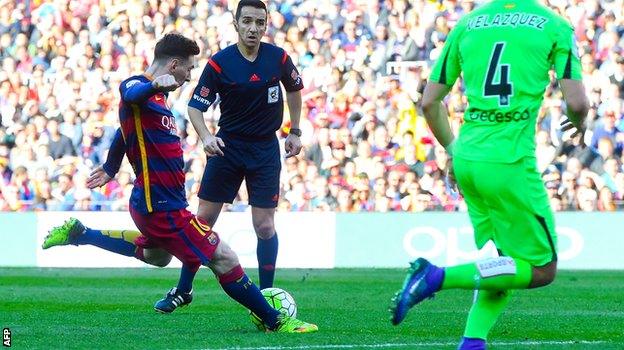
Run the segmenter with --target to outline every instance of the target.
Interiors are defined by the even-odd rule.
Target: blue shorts
[[[225,145],[224,156],[216,156],[209,158],[203,175],[198,197],[211,202],[226,203],[232,203],[238,194],[243,178],[245,180],[251,206],[262,208],[276,208],[279,200],[280,173],[281,169],[280,152],[277,136],[259,140],[248,139],[220,131],[216,135],[221,138]]]

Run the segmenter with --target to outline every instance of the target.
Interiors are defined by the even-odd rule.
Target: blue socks
[[[111,230],[107,230],[105,231],[86,228],[84,233],[77,237],[73,244],[82,245],[89,244],[103,249],[112,252],[126,256],[133,257],[135,256],[136,245],[134,244],[134,240],[140,233],[136,231],[124,230],[115,231]]]
[[[265,299],[258,288],[248,277],[244,272],[240,264],[228,272],[218,277],[221,285],[223,289],[230,297],[250,310],[263,320],[263,321],[270,329],[274,329],[277,324],[277,317],[280,313],[271,307]]]
[[[278,250],[278,238],[276,233],[269,239],[265,240],[258,238],[257,247],[257,255],[259,270],[260,289],[269,288],[273,286],[275,271],[275,267]]]
[[[195,275],[199,268],[192,268],[187,265],[183,265],[181,269],[180,278],[177,286],[177,290],[184,293],[189,293],[192,289],[192,285]]]

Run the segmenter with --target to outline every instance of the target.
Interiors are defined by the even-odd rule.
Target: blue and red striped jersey
[[[170,211],[188,207],[185,194],[185,181],[183,153],[174,117],[167,105],[167,94],[153,89],[150,78],[144,75],[130,77],[121,83],[120,89],[121,99],[119,110],[121,128],[125,143],[125,152],[134,170],[136,177],[129,204],[138,211],[145,214],[153,212]]]
[[[221,114],[219,121],[220,128],[226,132],[252,138],[256,137],[263,138],[273,135],[281,126],[283,115],[283,99],[280,85],[280,81],[288,93],[303,89],[302,80],[290,57],[283,49],[268,43],[261,43],[256,59],[252,62],[244,58],[235,44],[227,47],[211,57],[205,67],[188,105],[205,112],[215,101],[217,93],[221,100],[220,104]]]

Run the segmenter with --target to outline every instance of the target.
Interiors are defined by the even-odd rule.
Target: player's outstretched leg
[[[519,258],[503,257],[497,257],[473,263],[449,267],[442,269],[421,258],[414,262],[402,289],[395,297],[391,308],[393,324],[398,324],[404,319],[408,310],[426,298],[431,297],[436,291],[446,289],[457,289],[478,290],[478,294],[469,315],[463,339],[459,346],[459,350],[475,350],[486,349],[486,343],[487,335],[504,309],[509,300],[509,289],[523,289],[543,286],[551,283],[556,272],[556,260],[539,267],[534,267],[528,262]]]
[[[78,236],[82,235],[85,230],[84,225],[78,220],[74,218],[69,218],[71,219],[65,221],[62,225],[54,227],[50,230],[48,234],[45,238],[41,248],[46,249],[50,248],[54,246],[63,245],[74,244]]]
[[[240,265],[237,256],[226,243],[220,242],[210,263],[209,266],[218,278],[223,290],[233,299],[251,311],[259,317],[270,331],[285,333],[305,333],[314,332],[319,329],[316,325],[309,323],[281,314],[269,305],[259,289],[248,277]]]
[[[180,279],[177,286],[173,288],[166,294],[164,298],[158,301],[154,306],[155,311],[162,313],[170,313],[179,307],[185,306],[191,303],[193,298],[192,293],[192,283],[196,273],[201,265],[199,264],[183,264],[181,270]]]
[[[427,260],[423,258],[419,258],[411,263],[411,265],[402,287],[395,295],[392,300],[390,310],[392,315],[391,319],[392,325],[397,325],[402,322],[410,308],[427,298],[433,297],[434,293],[440,289],[444,276],[444,269],[438,267],[432,264]]]
[[[140,260],[146,261],[143,253],[143,249],[136,246],[134,242],[141,234],[137,231],[123,230],[97,230],[91,229],[85,226],[76,218],[71,218],[61,225],[52,228],[46,236],[42,245],[42,249],[48,249],[55,246],[66,245],[84,245],[89,244],[124,256],[135,257]]]
[[[521,259],[508,257],[497,257],[473,263],[443,268],[437,267],[422,257],[414,261],[402,288],[393,298],[391,307],[392,319],[392,324],[399,324],[405,317],[409,309],[423,300],[432,296],[437,291],[443,289],[456,289],[500,291],[514,289],[527,289],[532,278],[532,267],[530,263]]]

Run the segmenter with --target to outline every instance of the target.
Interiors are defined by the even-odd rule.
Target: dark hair
[[[199,55],[200,50],[196,42],[178,33],[168,33],[158,41],[155,47],[154,58],[156,60],[160,60],[172,58],[178,58],[187,59],[191,56]]]
[[[236,11],[235,16],[236,21],[238,21],[240,17],[241,11],[242,8],[248,6],[260,9],[263,9],[267,14],[268,12],[265,3],[259,0],[242,0],[238,3]]]

